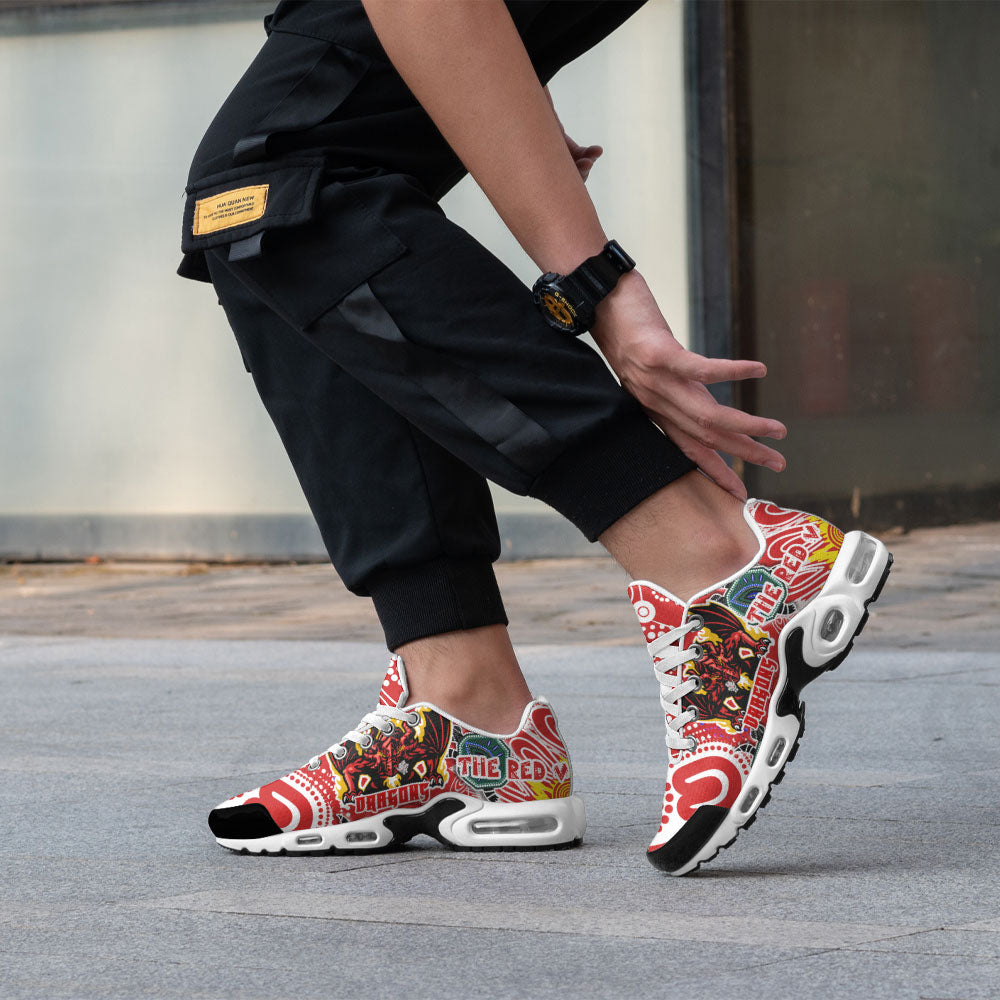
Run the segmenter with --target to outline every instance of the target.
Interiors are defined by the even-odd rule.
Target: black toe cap
[[[217,838],[232,840],[247,840],[263,838],[282,833],[281,829],[275,822],[264,805],[257,803],[216,808],[209,813],[208,821],[211,831]]]
[[[697,808],[694,814],[674,837],[663,845],[648,852],[647,857],[654,866],[669,873],[675,872],[691,861],[715,833],[729,812],[727,808],[711,805],[704,805]]]

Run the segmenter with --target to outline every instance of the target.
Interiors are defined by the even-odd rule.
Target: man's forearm
[[[523,248],[541,269],[566,272],[602,248],[607,239],[552,108],[502,0],[362,0],[369,18],[390,60]]]

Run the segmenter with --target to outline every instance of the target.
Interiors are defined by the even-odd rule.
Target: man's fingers
[[[746,435],[716,430],[708,433],[694,433],[694,437],[702,446],[741,458],[748,463],[765,467],[777,472],[783,471],[786,464],[784,457],[777,451]]]
[[[666,365],[672,374],[697,381],[707,385],[727,381],[739,381],[751,378],[763,378],[766,374],[766,365],[756,361],[708,358],[690,351],[683,350],[671,354]]]
[[[695,416],[697,423],[706,428],[719,428],[732,433],[756,437],[766,437],[777,440],[787,437],[787,429],[783,423],[774,419],[757,416],[738,409],[720,404],[713,399],[710,404]]]
[[[706,448],[674,428],[669,430],[663,428],[687,456],[698,465],[700,469],[720,487],[741,500],[747,500],[747,491],[742,481],[715,450]]]
[[[744,433],[730,431],[720,424],[698,420],[675,401],[656,393],[656,399],[647,399],[644,404],[649,412],[655,413],[659,417],[658,424],[675,428],[703,448],[713,451],[719,451],[736,456],[749,463],[764,466],[774,471],[783,471],[786,463],[781,454]],[[759,419],[742,414],[751,421]],[[720,411],[730,409],[716,405]],[[751,427],[756,425],[748,422]]]
[[[690,456],[706,474],[719,486],[742,501],[746,500],[748,495],[745,485],[735,473],[725,462],[718,453],[698,446],[695,454]]]
[[[659,414],[652,411],[647,411],[648,415],[681,450],[707,475],[722,488],[741,500],[747,500],[747,491],[742,481],[717,452],[702,445]]]
[[[703,447],[708,447],[742,459],[748,463],[765,467],[776,472],[782,472],[786,465],[784,457],[777,451],[745,435],[733,435],[726,433],[720,433],[709,438],[709,443],[705,443],[705,438],[695,437]]]
[[[658,413],[705,447],[720,450],[779,471],[784,467],[784,460],[778,452],[754,440],[757,436],[783,439],[787,432],[785,426],[779,421],[752,415],[717,403],[704,388],[689,386],[680,387],[671,393],[654,390],[644,395],[644,405]]]
[[[721,404],[713,398],[705,386],[688,384],[670,391],[654,390],[666,408],[673,412],[683,412],[699,430],[691,432],[698,436],[698,432],[709,433],[726,432],[754,437],[767,437],[780,440],[787,436],[787,427],[777,420],[748,413],[739,409]],[[709,441],[705,441],[709,447],[716,447]]]
[[[601,146],[590,146],[585,148],[574,144],[570,146],[576,167],[585,183],[598,157],[602,154],[603,150]]]
[[[594,160],[603,154],[603,148],[599,145],[592,145],[585,147],[576,142],[564,132],[564,137],[571,154],[575,160],[579,160],[583,158]]]
[[[722,451],[740,458],[747,462],[765,467],[777,472],[783,471],[787,465],[784,458],[779,452],[743,435],[730,436],[726,435],[721,441],[719,446]]]

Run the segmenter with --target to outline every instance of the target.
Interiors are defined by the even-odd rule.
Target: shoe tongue
[[[401,708],[405,705],[408,695],[408,687],[405,670],[402,658],[397,654],[393,654],[390,660],[388,671],[382,683],[378,704],[390,707]]]
[[[684,618],[684,604],[667,591],[647,581],[634,581],[629,585],[628,593],[647,642],[651,641],[661,634],[679,626]]]

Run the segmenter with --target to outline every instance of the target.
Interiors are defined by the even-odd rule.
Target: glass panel
[[[736,53],[742,79],[740,140],[743,354],[765,360],[771,372],[750,404],[789,423],[786,473],[752,472],[749,485],[756,494],[804,502],[818,497],[865,520],[920,521],[950,509],[952,516],[993,510],[1000,495],[1000,408],[996,386],[1000,365],[1000,61],[996,58],[1000,4],[971,2],[752,2],[736,6]]]

